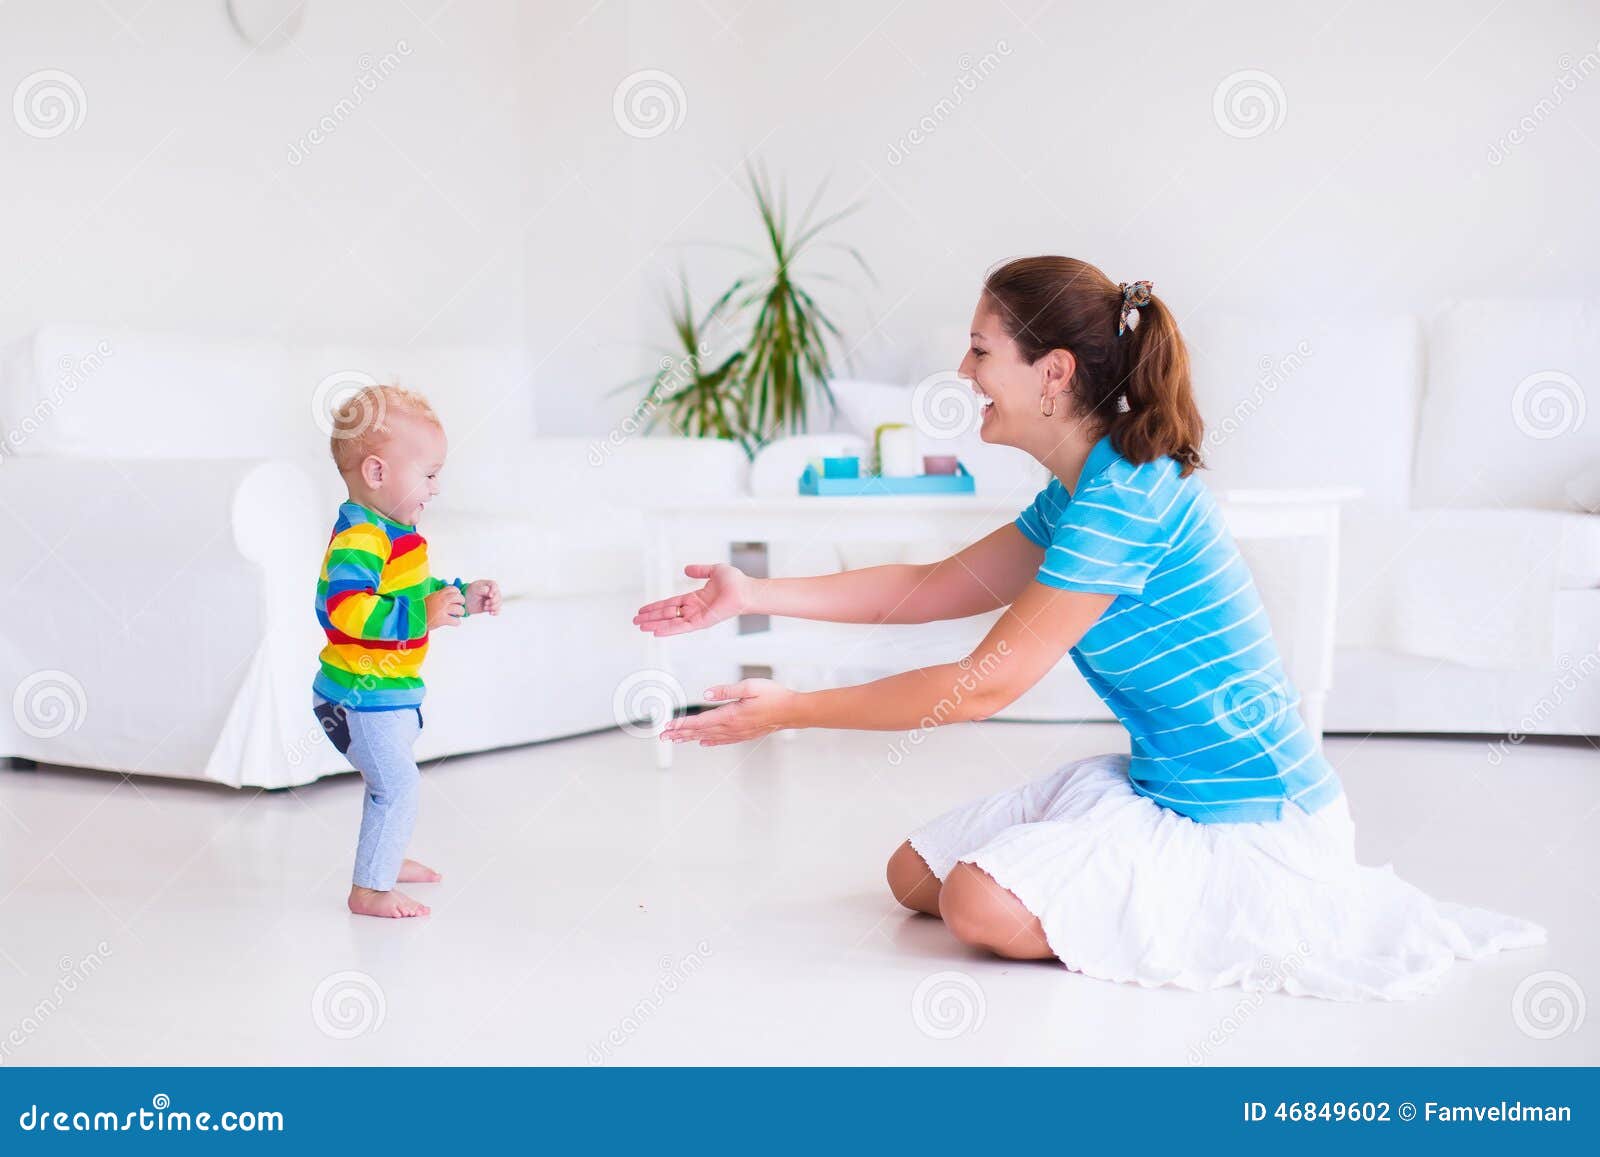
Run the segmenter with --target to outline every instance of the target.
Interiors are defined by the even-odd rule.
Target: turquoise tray
[[[924,475],[905,477],[885,477],[877,475],[864,475],[852,478],[828,478],[820,476],[814,467],[808,465],[798,480],[798,493],[803,496],[850,496],[931,495],[975,493],[975,483],[973,477],[963,464],[957,463],[957,473],[949,475]]]

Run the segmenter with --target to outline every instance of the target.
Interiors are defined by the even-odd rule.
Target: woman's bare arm
[[[663,740],[714,745],[744,741],[780,729],[812,727],[885,731],[925,729],[938,725],[986,718],[1010,704],[1042,678],[1101,616],[1115,597],[1109,594],[1062,590],[1031,581],[994,625],[980,645],[961,661],[914,670],[861,685],[798,694],[769,680],[753,679],[729,686],[709,688],[705,698],[714,701],[734,700],[723,707],[674,720],[661,735]]]
[[[1012,703],[1050,671],[1105,611],[1114,595],[1062,590],[1032,582],[992,627],[980,645],[961,661],[907,672],[861,685],[800,694],[795,726],[863,730],[894,730],[929,727],[946,723],[984,719]]]
[[[640,628],[661,637],[701,629],[738,614],[762,614],[845,623],[917,623],[966,617],[1010,604],[1025,587],[1042,562],[1044,551],[1009,523],[947,559],[924,565],[896,564],[803,578],[752,579],[730,566],[701,564],[685,568],[688,575],[709,580],[701,589],[644,605],[633,620]]]
[[[924,565],[894,564],[807,578],[756,580],[753,613],[846,623],[918,623],[967,617],[1010,604],[1037,571],[1045,553],[1010,523],[944,560]]]

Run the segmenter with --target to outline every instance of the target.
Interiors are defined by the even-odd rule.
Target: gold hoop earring
[[[1055,411],[1054,398],[1049,395],[1042,395],[1040,409],[1041,416],[1048,417],[1052,417]]]

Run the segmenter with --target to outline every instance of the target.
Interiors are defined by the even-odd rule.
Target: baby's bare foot
[[[415,860],[405,859],[397,877],[398,882],[408,882],[412,883],[423,882],[438,882],[442,880],[442,875],[433,869]]]
[[[430,913],[429,907],[397,890],[379,891],[353,885],[348,900],[349,910],[354,914],[393,918],[425,916]]]

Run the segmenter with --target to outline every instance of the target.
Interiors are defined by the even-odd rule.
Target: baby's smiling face
[[[417,525],[428,502],[439,493],[439,478],[447,453],[447,442],[442,426],[425,416],[404,412],[390,415],[388,436],[363,465],[361,480],[366,491],[364,502],[392,520],[407,525]]]

